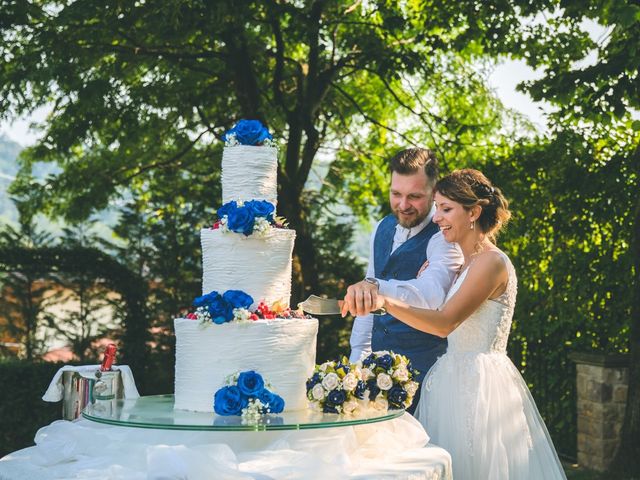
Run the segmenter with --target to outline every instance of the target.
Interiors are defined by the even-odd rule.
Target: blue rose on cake
[[[238,387],[233,385],[231,386],[226,386],[217,391],[214,398],[215,412],[222,416],[236,415],[240,415],[243,409],[247,407],[248,403],[248,399],[243,395]]]
[[[262,415],[269,413],[282,413],[285,403],[282,398],[267,388],[268,384],[259,373],[252,370],[234,374],[226,380],[230,384],[219,389],[214,396],[214,410],[216,414],[224,416],[235,415],[241,415],[246,418],[257,420]]]
[[[267,140],[272,140],[272,136],[264,125],[258,120],[246,120],[242,119],[234,127],[226,132],[223,136],[223,141],[233,144],[234,140],[242,145],[254,146],[263,144]]]
[[[243,291],[239,290],[228,290],[223,294],[222,298],[234,308],[239,308],[248,309],[253,303],[253,298],[249,295]]]
[[[245,206],[251,209],[254,213],[254,217],[264,217],[267,221],[272,222],[274,221],[273,215],[275,211],[275,207],[272,203],[262,200],[252,200],[244,203]]]
[[[255,220],[255,214],[252,208],[244,206],[240,206],[230,211],[227,216],[227,224],[228,229],[234,232],[243,234],[248,237],[253,232]]]

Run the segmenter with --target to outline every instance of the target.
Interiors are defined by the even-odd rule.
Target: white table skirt
[[[451,457],[445,450],[428,443],[428,436],[420,424],[408,413],[397,419],[372,424],[311,430],[244,432],[207,432],[146,429],[105,425],[82,419],[73,422],[57,421],[39,430],[35,438],[36,445],[10,454],[0,460],[0,480],[43,479],[151,479],[155,480],[184,479],[192,480],[219,479],[313,479],[341,478],[362,479],[408,479],[451,480]]]

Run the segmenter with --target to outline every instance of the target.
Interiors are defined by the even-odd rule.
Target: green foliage
[[[562,132],[550,140],[517,148],[509,158],[486,166],[485,171],[505,193],[512,203],[514,218],[499,241],[511,257],[519,276],[519,292],[509,348],[510,355],[525,377],[558,447],[563,453],[572,455],[575,450],[575,369],[568,357],[569,352],[595,350],[614,353],[629,351],[628,334],[631,305],[628,280],[632,272],[631,233],[629,211],[633,209],[635,176],[629,172],[623,154],[605,159],[589,140],[574,132]]]
[[[54,403],[45,402],[41,398],[54,375],[63,364],[10,360],[0,360],[0,378],[4,391],[0,399],[0,416],[3,420],[3,427],[0,431],[0,457],[19,449],[34,445],[34,436],[38,429],[52,422],[61,418],[62,407],[60,402]]]
[[[83,271],[87,272],[89,278],[99,278],[113,291],[120,292],[123,304],[123,327],[119,338],[122,342],[120,361],[131,366],[144,391],[146,360],[148,352],[147,340],[148,336],[147,326],[148,319],[146,305],[146,288],[139,278],[116,260],[96,249],[84,247],[76,247],[72,249],[61,247],[24,248],[18,245],[0,245],[0,272],[22,275],[30,274],[41,280],[43,275],[60,274],[76,274]]]

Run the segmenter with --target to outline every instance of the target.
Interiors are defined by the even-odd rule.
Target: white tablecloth
[[[219,479],[406,479],[451,480],[451,457],[445,450],[428,443],[428,436],[420,424],[408,413],[397,419],[373,424],[295,431],[229,432],[162,430],[105,425],[82,419],[73,422],[57,421],[39,430],[35,438],[36,445],[10,454],[0,460],[0,479],[15,480],[32,479],[151,479],[155,480],[184,479],[192,480]]]

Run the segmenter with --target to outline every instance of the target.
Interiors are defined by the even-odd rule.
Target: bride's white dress
[[[422,385],[421,399],[416,412],[417,418],[425,427],[433,442],[447,450],[452,456],[453,476],[455,480],[500,479],[566,479],[565,475],[547,430],[524,380],[505,353],[516,299],[517,281],[514,267],[506,255],[499,253],[507,265],[508,281],[505,292],[496,299],[486,301],[449,336],[447,351],[429,371]],[[456,281],[447,296],[447,300],[452,297],[466,278],[468,267]]]

